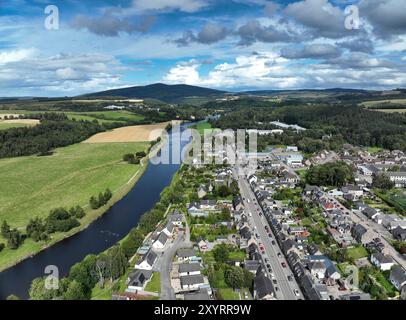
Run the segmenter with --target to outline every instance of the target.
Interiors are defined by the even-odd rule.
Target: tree
[[[139,151],[141,152],[137,152],[136,155],[137,158],[144,158],[146,156],[146,152],[144,151]]]
[[[6,221],[4,220],[1,227],[1,234],[4,238],[8,238],[7,237],[10,231],[10,227]]]
[[[82,285],[83,284],[81,284],[75,280],[74,280],[69,283],[69,284],[65,293],[64,294],[64,299],[67,300],[87,300],[88,298],[86,291]]]
[[[122,249],[124,253],[127,258],[128,259],[134,255],[139,247],[142,245],[144,239],[144,235],[139,229],[133,228],[128,235],[123,241],[121,245]]]
[[[395,183],[391,181],[389,177],[384,174],[376,174],[378,175],[374,175],[372,184],[374,188],[382,189],[385,190],[389,190],[395,187]]]
[[[218,245],[213,249],[213,256],[216,262],[221,263],[225,263],[228,261],[229,257],[229,251],[226,245],[222,244]]]
[[[133,162],[135,158],[134,154],[126,154],[124,155],[123,156],[123,161],[125,161],[129,163],[132,163]]]
[[[13,229],[8,233],[7,238],[8,247],[11,249],[15,250],[16,249],[22,244],[24,240],[23,236],[20,231],[16,230],[18,229]]]
[[[94,210],[99,208],[100,207],[99,205],[99,201],[93,196],[92,196],[89,201],[90,207]]]
[[[71,267],[69,274],[69,279],[74,280],[83,285],[86,290],[88,295],[90,295],[90,292],[97,282],[96,266],[97,256],[95,255],[87,255],[84,260],[78,263]]]
[[[5,248],[5,244],[4,243],[0,243],[0,252]]]
[[[12,294],[13,295],[9,295],[6,299],[7,300],[21,300],[21,298],[17,296]]]
[[[224,275],[226,284],[233,288],[233,289],[237,288],[241,288],[244,287],[245,281],[245,275],[243,269],[240,267],[234,266],[226,270]]]

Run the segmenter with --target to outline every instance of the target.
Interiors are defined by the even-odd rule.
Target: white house
[[[395,264],[395,263],[391,256],[378,252],[371,255],[370,260],[372,264],[383,271],[391,270],[391,269]]]
[[[127,282],[128,282],[128,291],[134,291],[143,290],[148,282],[149,282],[152,276],[153,272],[150,270],[143,270],[137,269],[139,270],[135,270],[129,274]]]
[[[406,272],[403,268],[398,265],[396,265],[391,269],[390,278],[390,282],[394,285],[396,289],[400,291],[403,286],[406,285]]]
[[[175,225],[174,227],[174,224],[172,222],[168,222],[164,229],[161,231],[163,232],[169,237],[171,237],[173,234]]]
[[[199,263],[183,263],[179,265],[179,276],[197,275],[201,274],[200,265]]]
[[[180,277],[181,287],[184,291],[185,290],[189,291],[198,290],[200,286],[204,285],[204,278],[202,275],[198,274],[196,275],[192,275],[182,276]]]
[[[157,250],[163,250],[168,240],[168,237],[166,233],[165,232],[161,232],[158,238],[153,244],[153,248]]]
[[[399,188],[403,188],[406,187],[406,172],[385,172],[384,174],[393,182],[395,183],[395,187]]]
[[[156,253],[152,250],[149,250],[149,251],[141,260],[136,263],[135,268],[138,269],[148,270],[152,270],[153,267],[157,259],[158,258]]]

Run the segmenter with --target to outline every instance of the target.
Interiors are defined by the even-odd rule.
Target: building
[[[406,272],[403,268],[398,265],[396,265],[391,269],[390,276],[390,281],[395,287],[399,292],[403,286],[406,285]]]
[[[371,300],[371,296],[367,293],[349,293],[351,294],[341,295],[340,298],[342,300]]]
[[[210,296],[208,293],[207,289],[201,288],[198,291],[194,292],[185,293],[184,296],[184,300],[200,300],[198,301],[210,300]]]
[[[358,243],[362,243],[362,239],[363,240],[366,233],[367,233],[367,229],[363,226],[360,224],[354,224],[351,229],[351,235]]]
[[[272,280],[267,277],[266,277],[264,273],[260,271],[256,276],[254,279],[254,295],[255,299],[260,300],[275,300],[275,290],[273,285]]]
[[[152,270],[153,267],[158,257],[156,253],[152,250],[149,250],[149,251],[141,260],[136,263],[135,268],[138,269],[148,270]]]
[[[179,265],[179,274],[180,276],[197,275],[201,274],[200,265],[199,263],[183,263]]]
[[[180,277],[181,289],[189,291],[198,290],[200,286],[204,285],[204,278],[202,275],[198,274],[199,275],[192,275],[182,276]]]
[[[157,250],[162,250],[165,246],[168,241],[168,236],[165,232],[161,232],[158,238],[153,244],[153,248]]]
[[[170,214],[168,218],[168,222],[171,222],[174,226],[181,227],[182,227],[183,215],[184,214],[182,214],[175,210],[175,211],[172,212],[172,214]]]
[[[379,252],[377,253],[373,253],[370,258],[371,263],[383,271],[391,270],[391,269],[395,264],[395,263],[391,256]]]
[[[197,258],[196,253],[194,249],[179,249],[177,252],[176,257],[177,255],[178,260],[183,261],[187,261],[194,260]]]
[[[169,237],[171,237],[173,234],[175,226],[174,225],[172,222],[168,222],[164,229],[161,231],[164,233]]]
[[[145,270],[137,269],[139,270],[135,270],[129,274],[127,281],[128,281],[128,290],[131,291],[143,290],[152,277],[153,272],[150,270]]]

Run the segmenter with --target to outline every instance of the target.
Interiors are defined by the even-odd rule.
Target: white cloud
[[[22,61],[30,57],[35,53],[35,49],[31,48],[29,49],[21,49],[9,51],[0,52],[0,64],[4,64],[9,63]]]

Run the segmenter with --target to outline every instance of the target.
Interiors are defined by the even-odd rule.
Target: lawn
[[[370,154],[375,154],[383,150],[383,148],[377,147],[368,147],[367,150]]]
[[[129,181],[138,171],[138,178],[142,172],[140,165],[132,165],[122,162],[122,154],[145,150],[148,143],[101,143],[99,144],[77,144],[63,148],[56,149],[52,156],[43,157],[33,156],[4,159],[0,159],[0,221],[7,220],[12,227],[24,229],[30,219],[37,216],[46,217],[50,210],[58,207],[87,206],[90,197],[108,188],[113,191],[113,202],[124,196],[136,179]],[[44,243],[35,243],[28,238],[18,250],[4,249],[0,254],[0,270],[20,259],[41,249]],[[100,215],[106,208],[91,210],[81,222],[82,226],[88,224]],[[53,243],[67,235],[58,233],[51,236]],[[0,237],[0,242],[5,240]]]
[[[222,288],[220,289],[219,290],[219,295],[221,296],[222,300],[240,300],[239,294],[236,292],[231,288]]]
[[[161,292],[161,288],[160,273],[158,272],[154,272],[152,278],[147,284],[145,288],[145,291],[150,292],[160,293]]]
[[[360,246],[358,247],[356,247],[347,249],[348,255],[348,256],[354,260],[355,260],[366,257],[369,255],[367,251],[364,247]]]

